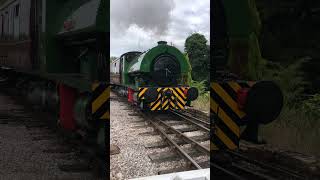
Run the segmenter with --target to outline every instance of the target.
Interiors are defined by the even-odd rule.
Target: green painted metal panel
[[[97,31],[104,32],[110,32],[110,5],[109,0],[107,3],[107,0],[101,0],[100,5],[98,11],[96,22],[97,27]]]
[[[166,45],[161,44],[153,48],[141,55],[130,63],[129,67],[127,71],[128,73],[132,73],[137,72],[147,73],[151,71],[152,64],[154,59],[156,59],[159,55],[166,54],[174,56],[178,61],[180,65],[181,71],[181,73],[187,73],[191,71],[191,69],[190,65],[184,55],[176,48],[172,46]]]
[[[250,13],[249,8],[249,4],[248,0],[223,0],[227,21],[229,36],[232,37],[244,38],[248,38],[251,31]]]
[[[46,47],[45,52],[46,50],[45,67],[46,67],[45,72],[52,73],[70,73],[78,71],[76,66],[75,61],[65,57],[65,53],[64,55],[60,45],[56,38],[58,33],[62,33],[62,30],[64,26],[64,22],[74,15],[76,20],[77,20],[74,31],[67,32],[69,36],[75,36],[80,33],[84,33],[97,32],[97,27],[96,23],[99,22],[99,30],[106,32],[108,27],[107,17],[101,17],[109,13],[104,11],[108,9],[102,6],[106,6],[105,0],[90,0],[92,1],[84,0],[68,0],[64,1],[47,1],[46,6],[46,37],[45,41]],[[85,19],[86,22],[78,22],[87,14],[83,13],[87,9],[95,12],[94,17],[86,18]],[[102,26],[102,21],[104,21],[106,25]],[[94,19],[92,24],[91,19]],[[76,26],[80,23],[79,27]],[[98,6],[92,6],[98,4]],[[89,8],[95,7],[92,9]]]
[[[123,74],[122,79],[123,77],[122,82],[125,84],[129,84],[128,70],[129,64],[126,60],[123,60]]]
[[[259,14],[257,10],[255,0],[236,0],[238,1],[230,0],[225,0],[221,1],[223,2],[227,19],[228,33],[229,37],[232,39],[249,39],[251,33],[254,32],[257,34],[259,33],[261,26],[261,22],[259,16]]]
[[[45,58],[43,58],[43,74],[48,78],[57,80],[73,87],[84,91],[89,90],[91,84],[97,77],[97,55],[96,50],[91,51],[86,55],[80,58],[76,59],[77,55],[67,55],[69,50],[60,45],[61,40],[71,38],[77,37],[80,35],[99,34],[106,34],[109,30],[109,10],[107,0],[57,0],[55,1],[47,1],[46,6],[46,28],[43,37]],[[68,31],[64,31],[64,23],[69,20],[74,21],[74,25],[72,29]],[[85,49],[79,49],[79,56]]]
[[[239,0],[235,1],[231,0],[223,0],[226,16],[228,30],[229,42],[229,54],[228,65],[232,72],[235,73],[243,78],[254,80],[260,76],[260,72],[257,71],[265,62],[261,55],[258,39],[260,32],[261,27],[261,23],[258,11],[256,7],[255,0]]]

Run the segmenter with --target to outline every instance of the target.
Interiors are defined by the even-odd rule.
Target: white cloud
[[[124,53],[130,51],[144,51],[156,45],[157,41],[162,40],[168,41],[183,51],[185,40],[191,33],[198,32],[205,35],[208,41],[210,37],[210,0],[200,0],[196,1],[192,0],[125,0],[111,0],[111,27],[110,36],[111,40],[110,45],[111,51],[110,49],[111,56],[119,56]]]

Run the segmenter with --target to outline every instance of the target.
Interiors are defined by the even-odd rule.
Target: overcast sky
[[[110,49],[111,56],[115,56],[119,57],[122,54],[129,51],[144,51],[156,45],[158,40],[164,40],[171,44],[171,43],[183,51],[186,38],[194,32],[197,32],[205,35],[208,41],[210,37],[210,0],[131,0],[111,0],[111,23],[110,36],[111,40],[110,45],[111,51]]]

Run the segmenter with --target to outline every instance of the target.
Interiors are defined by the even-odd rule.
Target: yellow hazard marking
[[[186,98],[184,93],[178,88],[176,88],[176,89],[184,99]]]
[[[238,107],[237,103],[228,95],[230,94],[227,94],[221,86],[216,83],[213,83],[212,87],[214,90],[224,101],[240,118],[243,118],[245,115],[245,113],[239,110]]]
[[[92,91],[95,91],[98,86],[99,88],[100,83],[94,83],[92,86]]]
[[[150,103],[150,104],[152,107],[154,103],[155,104],[161,97],[161,94],[158,94],[158,95],[157,99],[153,102]],[[160,102],[160,101],[159,100],[159,102]]]
[[[212,142],[210,142],[210,150],[219,150],[219,148]]]
[[[184,102],[184,100],[171,88],[170,88],[175,96],[176,97],[182,102]],[[178,104],[179,104],[179,103],[178,102]]]
[[[176,106],[171,100],[170,102],[171,106],[175,108]]]
[[[241,88],[241,86],[236,82],[228,82],[229,86],[236,92],[238,92]]]
[[[159,102],[151,109],[153,111],[157,109],[160,104],[161,101],[157,101]]]
[[[165,110],[169,109],[169,106],[166,106],[169,104],[169,100],[164,98],[166,100],[163,101],[162,108]]]
[[[147,90],[147,88],[145,88],[141,91],[140,92],[138,95],[140,98],[143,94],[144,96],[144,94]]]
[[[237,147],[238,146],[234,144],[228,137],[229,136],[226,136],[224,132],[218,127],[216,127],[216,133],[215,133],[224,144],[230,149],[236,149]]]
[[[110,119],[110,115],[108,111],[106,112],[105,112],[103,116],[102,115],[101,119]]]
[[[184,109],[184,106],[182,105],[178,102],[177,103],[180,108],[180,109]]]
[[[168,98],[167,100],[164,101],[163,106],[164,108],[169,102]]]
[[[150,107],[152,111],[158,109],[160,104],[162,109],[167,109],[172,108],[179,109],[184,109],[185,103],[186,105],[185,96],[182,90],[178,88],[170,87],[159,87],[158,89],[157,87],[158,97],[155,101],[154,101],[150,103]],[[169,99],[166,99],[163,97],[161,92],[164,92],[168,90],[170,90],[174,93],[173,94]],[[143,96],[147,90],[149,88],[139,88],[138,98],[143,98]],[[171,107],[167,105],[170,103],[171,105]],[[188,88],[184,88],[182,89],[186,89]],[[158,100],[161,99],[161,101]],[[180,101],[175,101],[178,100]]]
[[[214,102],[215,103],[211,97],[210,100],[210,107],[213,112],[217,113],[217,107],[214,106]]]
[[[104,89],[103,93],[101,93],[97,99],[96,98],[92,104],[92,113],[95,113],[103,104],[105,102],[109,99],[110,90],[110,86],[105,90]]]
[[[222,108],[221,109],[220,107],[218,111],[218,105],[214,100],[211,100],[211,102],[210,106],[217,111],[219,112],[216,112],[218,116],[227,126],[237,137],[240,137],[240,127],[228,116]]]

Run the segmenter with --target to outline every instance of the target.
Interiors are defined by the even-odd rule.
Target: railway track
[[[190,154],[175,141],[175,139],[170,136],[168,132],[164,131],[167,130],[172,133],[177,137],[178,137],[188,144],[191,144],[191,146],[202,154],[198,154],[198,156],[202,155],[210,157],[210,150],[209,146],[206,146],[200,143],[184,134],[183,133],[183,132],[178,129],[176,129],[168,124],[168,123],[158,118],[154,118],[152,119],[148,119],[149,123],[151,123],[155,129],[155,130],[159,132],[162,137],[178,152],[183,159],[187,160],[190,165],[194,168],[199,169],[208,168],[208,166],[202,165],[193,158]],[[189,121],[192,122],[199,127],[204,127],[196,123],[193,122],[193,121]],[[201,163],[204,164],[206,163]]]
[[[208,120],[201,119],[197,117],[195,117],[191,114],[186,111],[181,112],[173,110],[170,110],[169,112],[177,116],[178,116],[186,121],[187,121],[192,124],[195,125],[205,131],[210,132],[210,121]]]
[[[245,163],[252,165],[251,167],[255,167],[262,172],[256,172],[256,175],[258,179],[261,174],[263,180],[264,179],[307,179],[304,176],[284,167],[274,165],[270,165],[266,163],[260,162],[256,160],[247,157],[239,152],[233,151],[228,150],[227,153],[234,158],[234,161],[237,161],[245,165]],[[245,169],[245,171],[246,171],[250,170],[250,166]],[[256,169],[252,169],[253,172]]]
[[[279,179],[291,179],[293,180],[308,179],[307,177],[285,167],[272,165],[268,162],[257,161],[257,160],[250,158],[240,151],[224,151],[210,152],[209,144],[205,143],[209,141],[210,124],[210,120],[201,118],[186,111],[170,111],[166,114],[150,112],[142,112],[138,109],[134,109],[134,112],[138,112],[138,116],[143,117],[143,122],[149,124],[141,126],[138,128],[148,127],[152,127],[154,132],[147,133],[153,136],[161,135],[162,141],[155,142],[145,145],[146,148],[169,148],[169,151],[160,152],[156,160],[155,161],[149,156],[152,161],[159,163],[166,161],[185,161],[185,165],[182,167],[159,171],[158,174],[163,174],[197,169],[210,168],[211,170],[211,177],[234,179],[240,180],[247,179],[272,180]],[[191,133],[197,131],[201,132],[203,135],[190,136],[185,134]],[[173,150],[175,152],[175,156],[171,155]],[[182,125],[187,126],[181,128]],[[205,158],[197,158],[199,157],[207,157]]]
[[[1,174],[5,173],[7,179],[54,179],[102,179],[105,174],[105,159],[102,159],[100,155],[96,153],[96,149],[92,148],[92,145],[83,142],[81,138],[75,134],[66,133],[56,126],[56,118],[49,113],[44,112],[40,109],[35,109],[22,100],[22,97],[13,97],[8,93],[9,89],[0,93],[0,122],[2,150],[5,156],[6,162],[2,161],[1,166],[12,167],[12,169],[2,168]],[[27,146],[19,146],[24,143]],[[11,134],[15,134],[14,138]]]
[[[227,149],[227,153],[232,159],[238,163],[232,162],[232,169],[236,172],[233,172],[224,167],[214,163],[210,163],[213,167],[220,171],[230,175],[230,177],[234,177],[236,179],[244,179],[248,177],[258,179],[279,179],[277,178],[284,179],[304,179],[306,178],[297,173],[289,169],[279,166],[271,165],[254,160],[247,157],[239,152],[228,150]],[[192,124],[197,126],[205,131],[210,132],[210,122],[207,120],[201,119],[198,117],[196,117],[191,113],[187,111],[183,111],[179,112],[179,111],[170,110],[170,112],[182,118]],[[243,174],[244,177],[242,177],[236,174]],[[257,169],[263,171],[261,172],[257,172]]]
[[[216,156],[220,156],[216,162],[214,160],[210,162],[210,166],[205,163],[199,163],[189,150],[188,152],[178,144],[176,138],[172,138],[172,133],[181,140],[179,142],[184,145],[189,143],[193,149],[199,152],[197,155],[210,156],[210,150],[209,146],[205,146],[199,141],[197,141],[187,136],[182,132],[172,126],[164,120],[147,114],[141,114],[154,128],[163,138],[179,155],[183,159],[190,165],[187,167],[176,169],[172,169],[164,172],[175,172],[183,170],[201,169],[210,167],[213,173],[211,176],[215,177],[235,179],[239,180],[250,179],[268,180],[285,179],[299,180],[306,179],[306,177],[284,167],[271,165],[251,159],[237,151],[228,150],[224,152],[217,152]],[[192,116],[192,114],[185,112],[171,111],[169,112],[177,117],[175,119],[180,119],[182,124],[188,124],[197,128],[193,131],[202,131],[206,133],[210,133],[210,125],[209,120],[202,119]],[[173,119],[171,117],[167,119]],[[184,141],[184,143],[180,142]]]
[[[183,159],[186,161],[186,165],[183,167],[173,169],[169,169],[159,172],[159,174],[163,174],[167,173],[183,171],[195,169],[200,169],[209,168],[210,164],[210,158],[209,135],[210,130],[208,126],[210,124],[204,120],[203,120],[189,116],[177,111],[170,111],[170,117],[166,117],[163,119],[159,116],[149,113],[141,113],[141,115],[154,129],[163,138],[167,145],[159,146],[156,145],[152,147],[158,148],[165,147],[169,147],[175,151],[180,158],[173,158],[173,160]],[[199,136],[195,136],[191,137],[184,133],[190,133],[198,131],[203,134]],[[188,126],[184,128],[174,128],[177,126]]]

